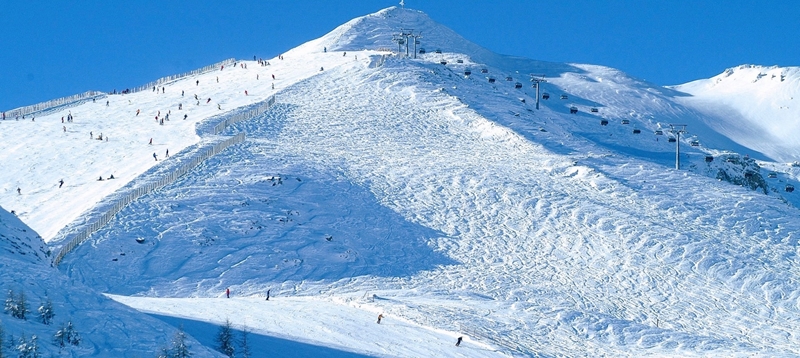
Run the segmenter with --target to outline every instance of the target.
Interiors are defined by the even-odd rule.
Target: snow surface
[[[467,41],[417,11],[391,8],[347,22],[327,35],[297,47],[263,67],[245,60],[247,67],[209,73],[166,85],[166,92],[110,97],[115,106],[95,103],[69,109],[113,137],[106,143],[57,132],[35,131],[36,126],[60,126],[57,114],[30,122],[0,121],[4,143],[26,142],[4,152],[0,205],[17,210],[21,219],[50,239],[69,222],[81,223],[81,213],[156,164],[145,138],[157,136],[175,152],[203,140],[192,125],[217,113],[216,100],[226,110],[260,101],[277,92],[278,103],[262,116],[233,126],[226,134],[247,132],[248,140],[213,157],[176,182],[129,205],[114,220],[63,260],[59,270],[74,281],[177,326],[181,324],[203,345],[212,347],[214,326],[227,319],[254,332],[262,355],[277,345],[278,355],[311,351],[338,356],[800,356],[798,260],[798,198],[783,187],[797,181],[800,171],[775,151],[796,148],[793,138],[752,118],[773,113],[773,107],[718,122],[725,108],[750,89],[708,90],[699,82],[671,88],[658,87],[603,66],[548,63],[493,54]],[[392,33],[402,26],[422,32],[426,54],[414,59],[389,55]],[[152,120],[157,110],[175,109],[181,89],[213,98],[211,105],[184,103],[191,118],[184,125],[177,110],[162,128]],[[674,170],[675,144],[667,141],[671,122],[688,125],[680,143],[682,170]],[[546,75],[541,90],[552,96],[537,109],[528,74]],[[119,181],[96,182],[93,177],[113,170]],[[73,172],[69,187],[57,190],[57,177]],[[151,118],[137,119],[131,109],[142,107]],[[467,336],[464,347],[453,347],[454,336]],[[374,324],[378,312],[386,315],[386,326]],[[780,117],[786,128],[794,128],[790,117]],[[268,304],[262,297],[269,289],[274,298]],[[780,69],[792,80],[796,69]],[[14,192],[25,177],[22,196]],[[235,297],[222,298],[229,287]]]

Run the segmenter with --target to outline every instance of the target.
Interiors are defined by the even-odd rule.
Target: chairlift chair
[[[443,52],[439,49],[436,49],[435,52],[436,54],[440,54]]]
[[[545,92],[542,95],[542,99],[547,100],[551,97],[550,96],[549,93]]]
[[[596,113],[600,111],[598,109],[593,107],[590,111],[593,113]]]
[[[495,78],[491,77],[489,77],[488,80],[489,83],[495,83]]]
[[[425,54],[426,52],[427,51],[423,48],[420,48],[419,50],[419,54]]]
[[[714,157],[710,155],[706,155],[705,158],[705,162],[709,162],[707,163],[713,162],[714,158]]]
[[[777,173],[775,172],[772,172],[768,173],[768,178],[777,178]]]
[[[641,130],[639,129],[633,129],[633,134],[640,134],[641,132]]]
[[[663,135],[663,131],[661,130],[657,130],[653,133],[656,135]]]
[[[576,114],[578,112],[578,108],[574,106],[571,106],[570,109],[570,113],[572,114]]]
[[[464,71],[464,75],[466,76],[470,76],[471,74],[471,70],[468,69]]]
[[[440,64],[445,65],[447,64],[447,61],[446,60],[442,60],[441,59]]]
[[[787,184],[785,187],[785,191],[788,192],[793,192],[794,190],[794,186],[790,184]]]
[[[674,143],[676,142],[676,138],[672,137],[669,137],[668,140],[669,143]]]
[[[607,126],[608,124],[608,120],[604,119],[600,121],[600,124],[603,126]]]
[[[462,62],[463,64],[463,60],[461,59],[457,59],[457,63],[461,64]]]
[[[562,94],[560,97],[560,99],[564,100],[568,99],[568,96],[566,94]]]
[[[692,146],[699,146],[699,141],[693,140],[695,141],[691,141],[690,144]]]
[[[630,123],[631,122],[627,119],[624,119],[620,122],[625,125],[626,125]]]
[[[481,71],[481,73],[488,73],[488,69],[486,68],[482,68]]]
[[[522,88],[522,86],[523,88],[522,83],[518,82],[515,83],[515,88],[518,89]]]
[[[506,81],[513,81],[513,78],[510,76],[508,76],[504,79],[506,79]]]

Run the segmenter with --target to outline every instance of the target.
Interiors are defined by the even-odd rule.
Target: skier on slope
[[[377,320],[377,324],[380,324],[383,317],[383,315],[381,314],[379,314]]]
[[[226,288],[226,297],[229,298],[230,298],[230,289],[228,288]]]
[[[157,160],[158,162],[157,155],[154,151],[153,156],[156,162]]]
[[[62,187],[64,183],[63,179],[60,179],[59,182],[59,188],[60,188]]]
[[[457,342],[456,342],[455,346],[458,346],[456,347],[460,346],[460,345],[462,341],[463,337],[462,338],[461,336],[457,338]]]

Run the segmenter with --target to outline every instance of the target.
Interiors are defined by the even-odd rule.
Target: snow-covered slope
[[[672,88],[692,95],[683,98],[681,102],[695,108],[706,116],[706,124],[744,146],[762,153],[771,161],[792,162],[800,160],[800,138],[797,134],[800,130],[800,67],[771,67],[747,65],[727,69],[721,74],[709,79],[698,80]]]
[[[800,232],[797,194],[783,190],[800,175],[797,169],[743,157],[773,158],[769,150],[755,148],[716,124],[689,99],[688,89],[658,87],[603,66],[550,63],[491,54],[414,10],[391,8],[352,21],[263,65],[243,60],[239,67],[208,74],[167,85],[165,93],[118,97],[144,107],[147,98],[192,90],[210,81],[214,99],[226,109],[257,102],[276,92],[278,103],[262,116],[234,125],[224,135],[245,132],[249,139],[220,153],[174,183],[129,205],[85,244],[66,257],[59,269],[71,279],[173,324],[183,323],[201,344],[213,346],[213,328],[226,318],[258,335],[263,356],[275,341],[282,353],[330,346],[332,356],[798,356],[800,319],[797,246]],[[395,45],[390,38],[402,26],[424,33],[420,45],[429,51],[415,59],[388,53]],[[46,207],[63,214],[67,197],[18,194],[7,189],[2,199],[26,208]],[[679,141],[683,170],[673,170],[676,144],[668,141],[670,124],[686,124],[688,132]],[[531,71],[547,78],[540,89],[551,96],[535,109],[536,93],[527,80]],[[54,146],[80,147],[78,139],[52,137]],[[33,157],[10,167],[39,166],[45,157]],[[110,191],[85,193],[90,207]],[[197,142],[191,126],[170,129]],[[157,163],[150,158],[135,166],[138,173]],[[388,319],[384,327],[373,322],[379,312]],[[452,346],[457,336],[467,337],[461,348]],[[32,124],[7,121],[2,129]],[[63,224],[39,224],[56,232]],[[80,213],[70,213],[70,221],[80,223]],[[219,111],[213,105],[201,119]],[[35,222],[35,212],[21,218]],[[63,166],[77,167],[71,158]]]
[[[0,208],[0,287],[4,300],[9,298],[8,292],[12,291],[15,302],[22,295],[28,303],[26,319],[14,318],[7,309],[0,318],[0,325],[3,331],[3,344],[0,349],[4,356],[17,356],[19,346],[26,343],[30,346],[35,335],[40,356],[79,357],[87,356],[118,357],[136,357],[151,356],[157,346],[167,346],[176,332],[174,328],[156,319],[151,318],[96,293],[88,287],[73,281],[50,266],[46,246],[39,236],[12,214]],[[80,343],[76,345],[68,344],[63,348],[53,344],[56,332],[66,326],[71,321],[80,338]],[[209,350],[196,341],[190,338],[188,342],[197,357],[213,357],[217,354]],[[45,325],[40,318],[40,307],[45,305],[49,300],[52,305],[53,321]]]

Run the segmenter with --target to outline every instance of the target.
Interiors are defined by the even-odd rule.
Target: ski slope
[[[330,347],[329,356],[798,356],[798,268],[798,199],[783,186],[797,182],[798,171],[764,143],[772,141],[784,149],[796,146],[790,138],[729,116],[737,131],[715,121],[720,114],[699,101],[730,107],[726,94],[700,91],[700,84],[660,88],[603,66],[551,63],[491,54],[413,10],[390,8],[354,20],[263,65],[242,60],[248,66],[217,71],[169,84],[163,94],[144,92],[118,98],[148,105],[148,111],[176,101],[181,90],[211,83],[209,92],[224,110],[258,102],[275,93],[279,102],[262,116],[232,126],[224,135],[246,132],[248,140],[216,155],[176,182],[129,205],[114,220],[63,260],[59,270],[72,280],[174,325],[184,324],[201,345],[213,346],[213,327],[226,319],[255,333],[263,353],[276,346],[285,354]],[[53,235],[67,222],[81,221],[79,214],[154,165],[150,146],[136,138],[170,134],[170,148],[185,148],[204,139],[193,125],[219,112],[216,105],[200,103],[184,125],[100,119],[110,133],[134,133],[131,138],[114,160],[95,154],[97,164],[68,161],[52,171],[133,164],[115,187],[84,188],[97,184],[87,172],[84,186],[61,195],[49,180],[33,174],[34,193],[19,195],[8,185],[0,203],[16,205],[21,219]],[[409,25],[424,33],[427,53],[415,59],[390,55],[392,31]],[[41,149],[41,156],[12,160],[6,183],[39,166],[54,149]],[[668,142],[670,124],[686,124],[689,131],[681,140],[683,170],[673,170],[675,143]],[[31,122],[2,122],[3,135],[20,135],[53,116]],[[534,109],[536,91],[527,83],[530,72],[548,79],[539,90],[552,96]],[[52,136],[53,146],[81,152],[87,143],[69,136]],[[749,172],[764,183],[757,191],[731,184]],[[60,223],[43,219],[42,208],[62,218]],[[85,104],[87,110],[103,111],[106,104]],[[387,317],[386,326],[374,324],[379,312]],[[457,336],[467,337],[462,347],[452,346]],[[268,289],[274,297],[267,303],[263,298]],[[223,298],[228,287],[234,298]]]

